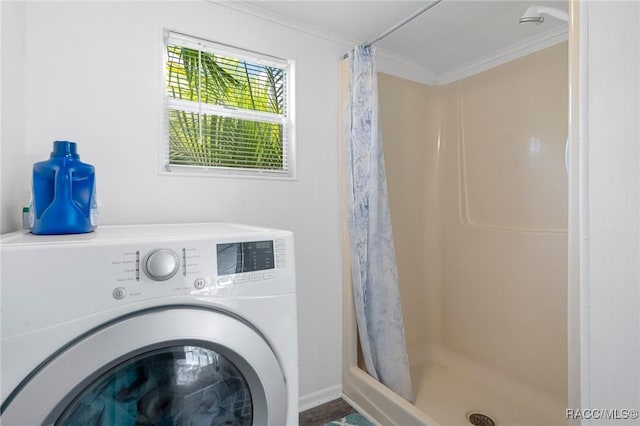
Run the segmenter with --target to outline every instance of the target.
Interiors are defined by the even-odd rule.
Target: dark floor
[[[342,399],[337,399],[305,411],[299,414],[299,426],[320,426],[324,424],[341,418],[357,411]]]

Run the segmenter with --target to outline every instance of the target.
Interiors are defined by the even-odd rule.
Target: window
[[[165,86],[167,134],[163,167],[166,171],[212,173],[255,176],[294,177],[294,173],[291,95],[292,65],[289,61],[231,47],[168,31],[165,38]]]

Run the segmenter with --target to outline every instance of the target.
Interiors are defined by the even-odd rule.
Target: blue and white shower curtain
[[[399,291],[397,268],[388,200],[381,134],[378,113],[377,82],[374,48],[360,45],[349,53],[350,69],[348,97],[345,112],[344,145],[349,234],[351,254],[351,269],[357,322],[364,361],[369,374],[410,402],[414,400],[409,369]]]

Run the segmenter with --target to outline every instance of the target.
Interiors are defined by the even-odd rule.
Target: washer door
[[[157,425],[283,425],[286,421],[286,389],[281,366],[268,344],[257,331],[240,320],[219,312],[191,307],[147,311],[115,321],[96,330],[63,349],[38,370],[22,387],[2,414],[1,422],[10,425],[96,425],[100,426]]]

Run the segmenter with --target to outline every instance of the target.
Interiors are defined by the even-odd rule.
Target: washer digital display
[[[233,243],[217,244],[217,270],[218,276],[272,269],[275,267],[274,258],[274,247],[272,239],[265,241],[260,241]]]

